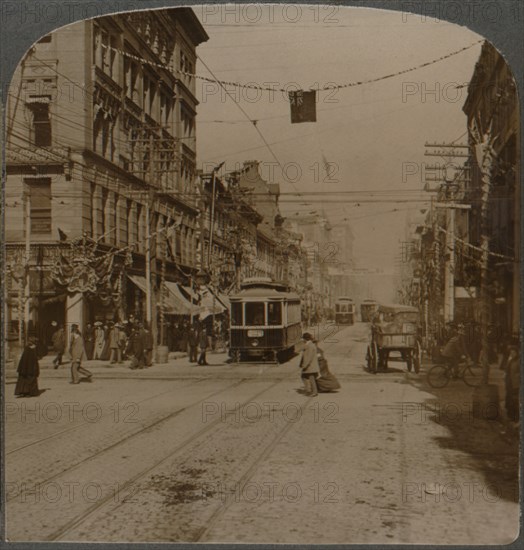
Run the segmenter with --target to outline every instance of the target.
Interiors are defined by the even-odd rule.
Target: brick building
[[[6,210],[5,214],[8,278],[7,322],[10,333],[17,333],[24,317],[42,332],[52,319],[66,324],[108,319],[132,313],[147,318],[144,282],[148,241],[152,282],[151,317],[155,323],[161,279],[183,282],[196,267],[197,231],[197,206],[195,197],[196,155],[195,121],[197,101],[194,74],[197,46],[209,38],[191,9],[181,8],[144,12],[132,12],[83,21],[52,32],[33,46],[18,66],[10,87],[6,116]],[[55,277],[60,262],[73,270],[65,280]],[[89,261],[82,263],[80,251],[86,253]]]

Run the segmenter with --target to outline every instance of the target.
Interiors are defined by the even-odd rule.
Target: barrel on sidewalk
[[[167,346],[159,346],[157,347],[156,358],[156,363],[159,364],[164,364],[168,362],[168,356],[169,350]]]

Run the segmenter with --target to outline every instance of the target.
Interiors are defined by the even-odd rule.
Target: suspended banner
[[[316,90],[307,91],[299,90],[297,91],[288,92],[291,108],[291,123],[316,122]]]

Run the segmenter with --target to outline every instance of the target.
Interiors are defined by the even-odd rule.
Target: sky
[[[364,8],[349,8],[338,6],[231,5],[225,6],[197,6],[193,8],[209,36],[209,41],[198,47],[197,75],[229,82],[250,83],[265,87],[308,90],[378,78],[421,65],[471,45],[469,49],[423,68],[372,83],[317,93],[317,121],[291,125],[289,100],[283,92],[262,92],[225,85],[227,92],[216,83],[197,80],[198,113],[197,118],[198,165],[206,171],[223,161],[222,173],[234,170],[246,160],[261,161],[261,174],[267,180],[281,185],[281,210],[284,216],[323,208],[332,224],[350,223],[355,236],[354,249],[355,262],[359,267],[384,270],[390,273],[398,259],[407,219],[413,219],[428,205],[429,195],[423,191],[426,164],[443,163],[443,159],[424,157],[424,142],[465,142],[466,120],[462,110],[468,89],[455,87],[469,82],[480,53],[482,37],[464,27],[412,14]],[[330,174],[326,173],[324,160],[330,164]]]

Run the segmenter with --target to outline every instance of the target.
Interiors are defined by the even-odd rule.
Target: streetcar
[[[354,303],[352,299],[348,297],[339,297],[335,303],[335,321],[336,325],[353,325],[355,320],[355,307]]]
[[[288,285],[281,283],[274,282],[268,279],[254,279],[244,281],[239,292],[229,296],[230,304],[230,322],[229,355],[236,362],[251,360],[278,362],[285,359],[287,355],[291,356],[294,350],[294,346],[300,342],[302,334],[301,319],[301,304],[299,296],[290,290]]]
[[[375,314],[378,308],[378,304],[375,300],[367,299],[362,302],[360,307],[361,317],[361,322],[370,322]]]

